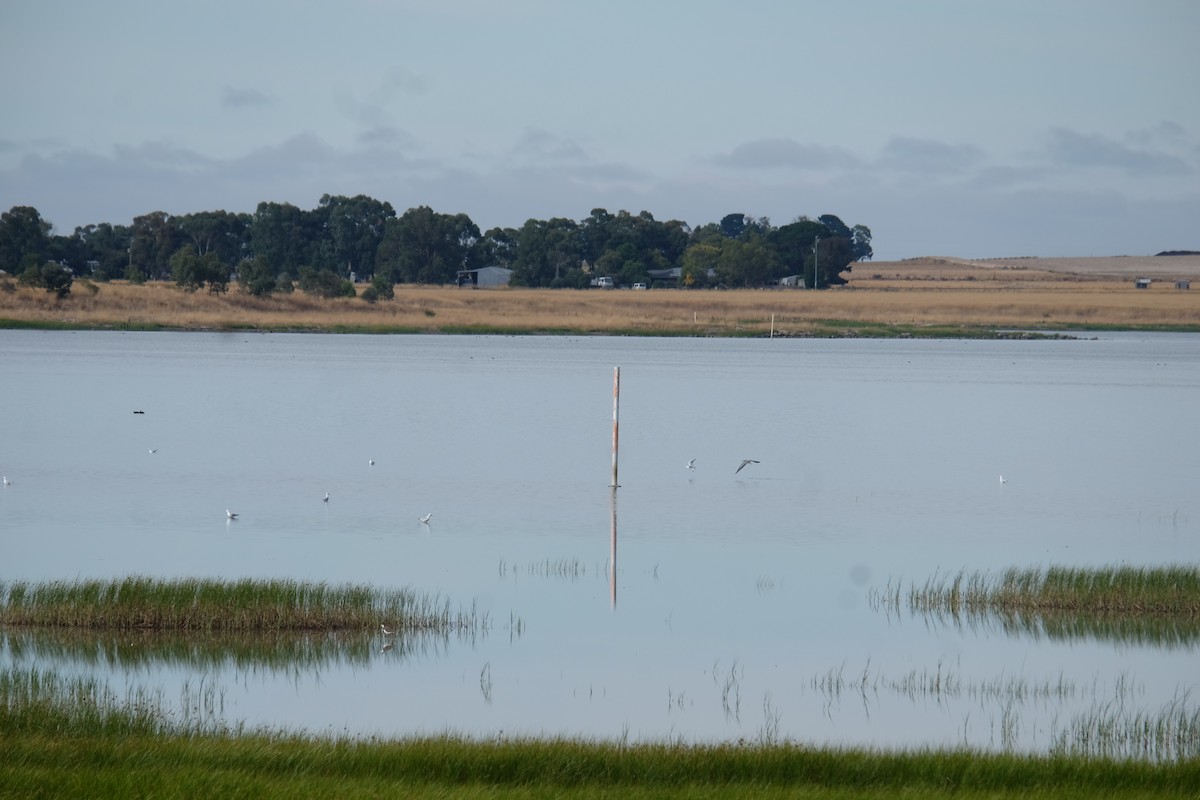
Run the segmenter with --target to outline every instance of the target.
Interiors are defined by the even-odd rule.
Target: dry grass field
[[[206,330],[238,329],[409,332],[531,332],[595,334],[795,336],[986,335],[997,329],[1138,328],[1200,330],[1200,256],[1138,258],[965,260],[946,257],[856,264],[849,285],[821,292],[788,289],[734,290],[548,290],[397,286],[395,300],[369,304],[359,298],[320,300],[301,293],[258,299],[238,292],[235,284],[228,294],[186,293],[171,284],[77,283],[69,297],[59,300],[43,291],[20,287],[10,279],[0,279],[0,325],[135,329],[166,328]],[[1175,280],[1196,280],[1194,289],[1175,289]],[[1137,277],[1153,278],[1149,289],[1134,288]]]

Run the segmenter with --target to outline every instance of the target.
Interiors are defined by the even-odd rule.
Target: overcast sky
[[[345,0],[322,4],[291,0],[4,0],[0,15],[0,210],[31,204],[62,234],[99,221],[126,224],[144,212],[253,211],[261,200],[315,208],[322,194],[367,195],[392,203],[398,214],[422,204],[444,213],[466,212],[483,230],[557,216],[580,220],[598,206],[701,225],[738,211],[782,226],[802,215],[834,214],[872,229],[877,260],[933,255],[972,257],[1151,254],[1166,249],[1200,249],[1200,4],[1192,0],[720,0]]]

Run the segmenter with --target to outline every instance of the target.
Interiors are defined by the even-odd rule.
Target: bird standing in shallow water
[[[380,628],[383,635],[388,636],[395,636],[395,631],[388,629],[385,625],[381,623]]]
[[[744,459],[735,471],[735,475],[739,472],[745,467],[750,464],[757,464],[761,462],[751,459]]]

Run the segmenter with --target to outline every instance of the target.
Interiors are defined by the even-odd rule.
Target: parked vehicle
[[[648,288],[646,283],[642,282],[635,282],[632,287],[635,290],[645,290]]]

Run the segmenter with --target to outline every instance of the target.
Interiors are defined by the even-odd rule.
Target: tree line
[[[390,298],[394,284],[454,284],[461,271],[496,266],[512,269],[510,284],[530,287],[583,288],[596,276],[611,276],[617,285],[640,282],[689,288],[764,286],[791,276],[807,287],[823,288],[842,283],[855,262],[872,258],[871,231],[864,225],[847,226],[837,215],[802,216],[782,227],[738,212],[695,228],[679,220],[657,221],[649,211],[611,213],[599,207],[584,219],[531,219],[519,228],[493,228],[483,233],[467,214],[442,214],[422,205],[398,215],[389,203],[362,195],[351,197],[326,195],[309,211],[288,203],[261,202],[252,214],[214,211],[175,215],[157,211],[133,218],[131,225],[104,223],[77,227],[71,235],[58,235],[34,207],[17,206],[0,215],[0,268],[28,283],[65,295],[73,277],[137,282],[170,280],[186,289],[224,292],[235,277],[242,291],[257,295],[300,290],[324,296],[355,295],[354,282],[369,282],[367,299]]]

